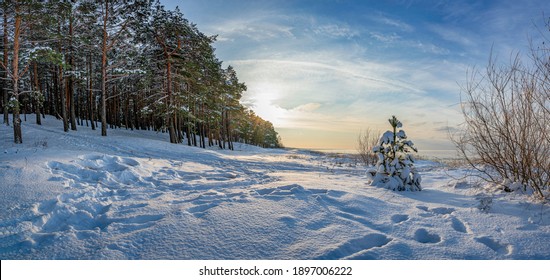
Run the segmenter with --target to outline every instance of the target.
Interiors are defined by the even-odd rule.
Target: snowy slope
[[[548,205],[526,200],[524,196],[488,192],[480,188],[470,188],[475,182],[470,179],[455,180],[451,177],[462,177],[468,170],[452,169],[427,161],[417,163],[423,178],[423,192],[395,192],[368,186],[364,174],[364,168],[346,160],[312,152],[293,150],[267,150],[240,144],[235,151],[206,150],[168,143],[167,135],[153,132],[118,130],[108,130],[109,136],[103,137],[86,127],[80,127],[78,132],[63,133],[61,122],[48,117],[42,126],[23,123],[24,145],[12,144],[12,129],[0,125],[0,259],[550,259],[550,211]]]

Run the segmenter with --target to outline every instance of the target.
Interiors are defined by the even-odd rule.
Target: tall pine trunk
[[[34,91],[38,92],[35,97],[35,106],[36,120],[36,124],[41,125],[41,118],[42,94],[39,83],[38,78],[37,63],[33,61]]]
[[[68,85],[67,94],[69,106],[69,110],[70,118],[69,116],[70,124],[70,128],[75,131],[77,130],[76,121],[76,115],[75,100],[74,102],[75,97],[74,86],[74,82],[73,77],[69,77],[68,80]]]
[[[19,102],[17,100],[16,104],[13,109],[13,119],[14,139],[14,143],[19,144],[21,144],[23,140],[22,139],[21,121],[20,116]],[[18,79],[13,79],[13,92],[14,98],[18,96],[19,95],[18,88]]]
[[[15,29],[14,31],[13,54],[12,69],[13,93],[13,97],[16,101],[14,105],[13,112],[13,121],[14,137],[14,141],[16,144],[20,144],[23,142],[22,137],[21,123],[18,98],[19,100],[19,92],[18,90],[20,74],[19,73],[19,60],[20,38],[20,34],[22,27],[22,19],[19,14],[15,19],[14,25]],[[16,15],[18,12],[16,9]]]
[[[89,110],[89,119],[91,123],[91,129],[94,130],[96,129],[95,124],[94,110],[95,106],[95,101],[93,97],[93,87],[92,89],[93,83],[93,79],[92,70],[93,70],[91,58],[91,53],[88,57],[89,74],[88,79],[88,88],[89,100],[88,104]]]
[[[106,52],[104,52],[102,56],[102,69],[101,78],[102,76],[101,83],[101,134],[103,136],[107,136],[107,132],[106,105],[106,58]]]
[[[67,95],[69,106],[70,120],[71,130],[77,130],[76,121],[75,103],[74,100],[75,96],[74,87],[74,79],[71,74],[68,78],[68,84]],[[74,70],[74,62],[72,41],[73,33],[73,20],[71,16],[69,24],[69,47],[71,48],[69,51],[69,69]]]
[[[3,54],[3,65],[8,65],[8,27],[7,12],[8,11],[4,10],[3,23],[3,47],[4,45]],[[9,102],[8,97],[8,91],[6,87],[2,89],[3,93],[3,104],[4,106],[3,111],[4,123],[9,126],[9,117],[8,113],[9,109],[8,102]],[[8,72],[6,68],[3,75],[4,81],[8,81]]]
[[[61,111],[63,123],[63,126],[64,132],[68,132],[69,128],[67,114],[67,101],[66,97],[67,93],[64,92],[64,89],[68,90],[68,86],[63,87],[63,77],[62,68],[60,65],[58,68],[58,75],[59,83],[58,81],[59,87],[59,94],[61,101]]]
[[[228,148],[231,150],[234,150],[231,133],[230,126],[230,117],[229,112],[227,109],[225,112],[225,126],[228,144]]]
[[[178,143],[177,138],[175,131],[174,124],[175,126],[175,115],[172,111],[171,113],[173,101],[172,92],[171,63],[171,58],[169,55],[165,58],[167,59],[166,65],[167,85],[167,111],[168,109],[167,116],[167,123],[169,132],[170,142],[171,143]]]
[[[101,78],[101,125],[102,123],[101,132],[101,136],[107,136],[107,127],[106,106],[106,96],[107,92],[106,88],[107,76],[107,56],[108,48],[107,41],[108,37],[107,28],[107,22],[109,15],[109,1],[105,1],[105,11],[103,21],[103,30],[102,51],[102,55]]]

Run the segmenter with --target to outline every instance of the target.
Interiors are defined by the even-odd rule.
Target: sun
[[[249,85],[248,90],[248,98],[252,106],[255,113],[263,119],[272,123],[276,127],[284,127],[287,123],[288,110],[282,108],[275,103],[282,97],[282,95],[279,89],[276,85],[269,83],[259,83],[256,85]]]

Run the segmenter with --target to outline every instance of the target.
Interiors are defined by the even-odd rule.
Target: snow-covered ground
[[[423,161],[416,163],[423,178],[422,192],[395,192],[370,186],[366,183],[365,168],[345,158],[298,150],[269,150],[239,144],[236,151],[206,150],[168,143],[166,134],[121,129],[108,131],[109,137],[103,137],[86,127],[78,127],[79,131],[64,133],[60,122],[49,116],[41,127],[28,122],[23,123],[24,145],[12,144],[12,128],[0,125],[0,259],[550,259],[550,212],[548,204],[530,201],[520,194],[505,194],[472,187],[476,182],[472,179],[456,179],[468,173],[467,169],[449,168],[435,162]]]

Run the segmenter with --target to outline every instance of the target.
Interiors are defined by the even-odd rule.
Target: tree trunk
[[[56,97],[54,91],[55,85],[52,85],[47,79],[46,84],[46,86],[48,94],[48,102],[49,114],[53,116],[56,116]],[[56,79],[52,79],[54,82],[55,84]]]
[[[102,73],[101,90],[102,94],[101,95],[101,126],[102,124],[101,131],[101,135],[103,136],[107,136],[107,132],[106,105],[106,53],[104,53],[102,59]]]
[[[225,148],[223,146],[222,140],[223,138],[221,134],[222,133],[220,129],[218,132],[218,145],[220,149],[221,149]]]
[[[74,100],[75,96],[74,87],[74,80],[71,74],[68,79],[68,83],[67,96],[69,102],[70,122],[71,130],[77,130],[76,121],[75,103]],[[73,31],[73,21],[72,16],[69,21],[69,47],[71,48],[69,51],[69,69],[74,70],[74,60],[72,51],[73,51],[72,41]]]
[[[3,44],[4,48],[3,53],[3,64],[7,66],[8,64],[8,30],[7,11],[4,10],[3,23]],[[3,103],[4,107],[3,109],[4,123],[9,126],[9,117],[8,113],[9,109],[8,102],[9,104],[8,91],[6,87],[2,88],[3,94]],[[7,81],[8,77],[8,71],[7,68],[3,75],[4,81]]]
[[[38,79],[37,64],[36,62],[33,62],[34,90],[34,91],[39,93],[35,94],[35,106],[36,120],[36,124],[41,125],[41,116],[42,96],[42,91],[41,91]]]
[[[133,100],[133,126],[137,129],[144,129],[141,126],[140,119],[138,113],[137,104],[137,100]]]
[[[191,146],[192,144],[191,133],[192,135],[191,130],[191,122],[188,117],[186,128],[186,131],[188,146]]]
[[[229,111],[226,110],[225,112],[226,118],[225,116],[225,121],[226,135],[228,143],[228,146],[230,150],[234,150],[231,133],[230,126],[230,118]]]
[[[93,69],[91,53],[88,57],[89,76],[88,77],[88,85],[89,103],[88,108],[89,106],[89,117],[91,124],[91,129],[94,130],[96,129],[94,120],[95,118],[94,116],[95,100],[93,97],[93,77],[92,73]]]
[[[109,11],[108,6],[109,1],[105,1],[105,11],[103,21],[103,29],[102,52],[102,56],[101,79],[101,125],[102,123],[101,134],[103,136],[107,136],[107,130],[106,107],[106,96],[107,92],[106,89],[107,75],[106,71],[107,65],[107,56],[108,48],[107,41],[108,37],[107,30],[107,22],[109,14],[108,11]]]
[[[21,122],[20,115],[19,106],[19,102],[16,102],[16,106],[14,106],[13,111],[13,119],[14,139],[14,143],[19,144],[23,143],[22,136]],[[18,96],[19,95],[18,90],[18,80],[14,78],[13,83],[13,90],[14,96]]]
[[[124,106],[123,111],[124,109],[124,123],[126,131],[128,129],[129,129],[130,124],[129,121],[129,96],[125,98]]]
[[[70,124],[71,130],[77,131],[76,120],[76,114],[75,103],[74,98],[75,100],[74,86],[74,82],[72,77],[68,77],[68,84],[67,95],[69,103]]]
[[[60,65],[58,70],[59,76],[59,94],[61,98],[61,109],[63,124],[64,132],[68,132],[69,128],[69,126],[67,114],[67,101],[66,96],[68,95],[64,90],[68,91],[68,87],[66,84],[64,89],[63,87],[63,79],[62,68]]]
[[[179,118],[175,121],[177,121],[176,126],[176,131],[178,139],[178,143],[183,143],[183,137],[184,139],[182,128],[183,126],[182,122],[182,118]]]
[[[20,36],[22,20],[21,16],[17,16],[15,20],[15,27],[13,47],[12,75],[13,87],[13,96],[16,100],[15,105],[13,109],[13,121],[14,137],[14,141],[17,145],[22,143],[22,139],[21,122],[19,108],[19,101],[18,103],[19,96],[18,85],[20,76],[19,75],[19,62]]]
[[[18,90],[18,78],[16,74],[13,79],[13,95],[16,100],[15,105],[13,109],[13,121],[14,139],[14,143],[19,144],[23,143],[22,136],[21,122],[20,115],[20,108],[18,100],[19,93]],[[18,72],[17,62],[18,60],[18,47],[14,55],[14,73],[19,73]],[[16,49],[14,46],[14,50]],[[18,46],[18,41],[17,44]],[[14,45],[15,47],[15,42]]]
[[[173,103],[172,97],[171,86],[172,82],[171,75],[171,60],[170,62],[171,57],[167,55],[166,59],[167,59],[166,65],[167,85],[167,111],[168,109],[167,116],[167,124],[169,132],[170,142],[171,143],[177,143],[177,139],[174,127],[174,122],[175,118],[174,113],[171,112],[171,108]]]

